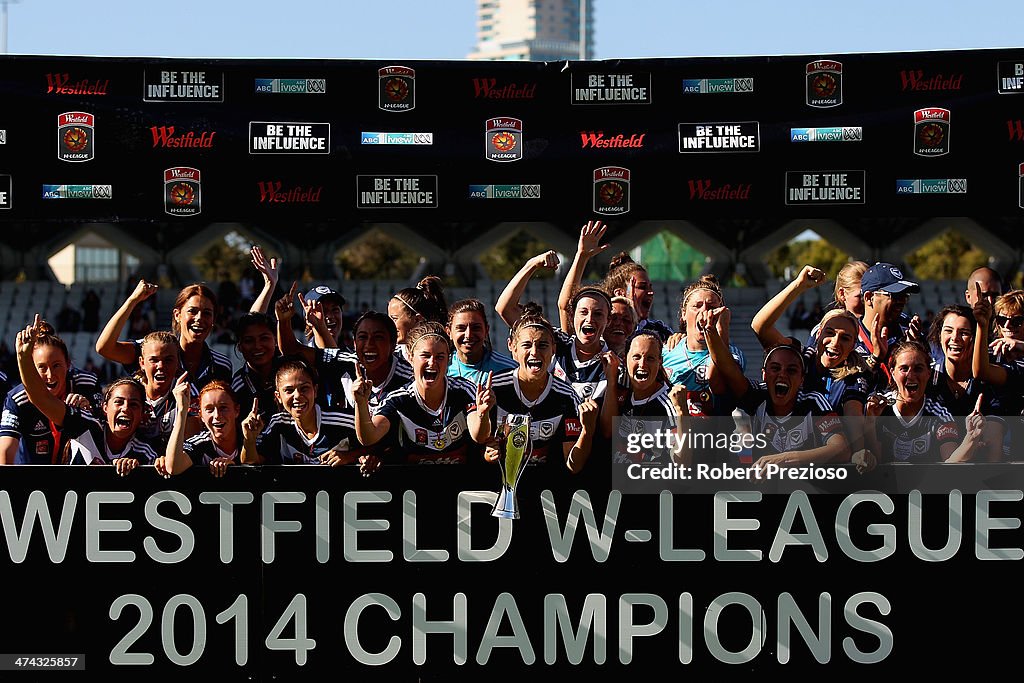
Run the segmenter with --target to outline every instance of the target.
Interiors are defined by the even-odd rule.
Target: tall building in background
[[[478,0],[477,44],[467,58],[482,60],[519,60],[548,61],[593,59],[593,0]]]

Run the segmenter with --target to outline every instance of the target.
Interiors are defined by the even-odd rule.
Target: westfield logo
[[[691,179],[687,181],[690,196],[690,200],[709,201],[737,201],[750,200],[751,183],[739,183],[735,185],[728,183],[723,185],[715,186],[710,179]]]
[[[642,148],[644,143],[644,138],[647,133],[633,134],[628,136],[620,133],[606,138],[604,132],[598,132],[581,132],[581,148]]]

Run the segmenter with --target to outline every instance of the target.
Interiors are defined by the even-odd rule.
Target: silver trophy
[[[509,519],[516,519],[520,517],[519,508],[516,498],[516,488],[529,461],[532,452],[531,419],[527,414],[507,414],[498,432],[503,435],[502,442],[503,456],[499,461],[501,472],[501,488],[492,512],[493,516]]]

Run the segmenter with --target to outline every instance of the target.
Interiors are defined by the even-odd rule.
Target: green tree
[[[551,246],[537,239],[528,233],[520,231],[508,239],[480,255],[479,262],[491,280],[500,281],[511,279],[523,266],[532,257],[550,250]],[[543,269],[534,274],[534,278],[550,278],[554,276],[554,271]],[[596,273],[588,273],[586,279],[598,279],[603,276]]]
[[[907,257],[907,262],[914,271],[915,277],[925,280],[965,280],[973,270],[987,264],[988,257],[983,251],[974,246],[960,234],[953,230],[948,230],[923,245]]]
[[[824,271],[829,278],[834,278],[836,274],[850,259],[849,255],[843,252],[824,239],[813,239],[809,240],[795,240],[781,246],[766,256],[765,261],[773,275],[778,278],[784,277],[786,268],[790,267],[794,270],[794,274],[805,265],[812,265]]]
[[[341,251],[337,258],[337,262],[345,272],[345,278],[353,280],[392,279],[396,280],[410,277],[419,263],[420,257],[413,251],[385,234],[375,231],[356,244]]]

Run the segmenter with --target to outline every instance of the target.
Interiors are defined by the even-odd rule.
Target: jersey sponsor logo
[[[420,428],[415,428],[415,439],[416,443],[421,444],[427,444],[427,430]]]
[[[941,425],[936,432],[936,438],[940,440],[951,439],[955,439],[959,437],[956,425],[952,422]]]
[[[566,418],[565,423],[565,432],[567,438],[577,438],[582,432],[582,425],[579,419],[574,417]]]

